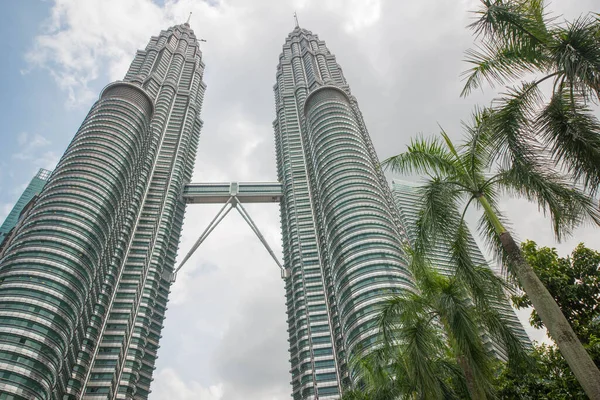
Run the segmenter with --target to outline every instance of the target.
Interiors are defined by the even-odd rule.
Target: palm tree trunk
[[[472,400],[484,400],[486,397],[480,393],[475,383],[474,375],[470,365],[464,356],[458,356],[457,359],[458,364],[462,370],[464,375],[468,390]]]
[[[489,219],[493,223],[511,267],[519,282],[531,301],[537,313],[547,329],[549,334],[556,343],[561,353],[569,365],[576,378],[590,399],[595,400],[600,400],[600,372],[576,335],[554,299],[535,273],[532,267],[526,262],[519,247],[511,235],[503,226],[486,198],[481,196],[479,201]]]

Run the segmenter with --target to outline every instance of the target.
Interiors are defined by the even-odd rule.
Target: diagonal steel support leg
[[[189,259],[202,243],[216,227],[231,210],[237,202],[232,196],[224,205],[213,219],[205,230],[201,235],[173,273],[171,281],[174,282],[176,278],[177,273]],[[227,210],[227,206],[230,206]]]
[[[248,224],[257,236],[281,270],[282,278],[286,277],[286,271],[267,242],[254,222],[251,218],[249,214],[242,205],[239,201],[236,205],[237,210],[244,219]]]
[[[208,236],[231,210],[231,209],[236,208],[242,217],[248,224],[281,270],[281,277],[285,278],[289,276],[289,272],[284,268],[252,219],[235,195],[232,195],[210,223],[204,232],[200,236],[188,253],[174,271],[172,275],[171,282],[175,281],[177,273],[184,265]],[[231,206],[228,209],[227,206]]]

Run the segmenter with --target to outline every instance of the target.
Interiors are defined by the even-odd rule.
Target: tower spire
[[[189,23],[192,15],[192,12],[190,12],[188,18],[186,22],[186,26],[187,24],[189,27]]]
[[[296,28],[299,28],[299,24],[297,14],[295,11],[294,14],[295,24]]]

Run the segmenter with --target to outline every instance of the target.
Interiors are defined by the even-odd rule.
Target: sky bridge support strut
[[[177,274],[194,253],[216,227],[226,216],[234,207],[256,235],[280,269],[282,279],[288,277],[290,272],[285,269],[247,211],[242,205],[243,200],[250,203],[257,203],[278,202],[282,199],[281,187],[279,183],[268,182],[256,183],[244,183],[232,182],[228,184],[224,183],[193,184],[187,185],[184,189],[183,197],[186,203],[219,203],[224,202],[223,206],[212,220],[174,271],[171,277],[171,282],[175,282]]]

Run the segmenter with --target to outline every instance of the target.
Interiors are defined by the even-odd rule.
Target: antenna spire
[[[190,12],[188,18],[186,22],[186,23],[188,26],[192,15],[192,12]]]
[[[297,14],[298,13],[294,12],[295,24],[296,27],[299,28],[299,24]]]

